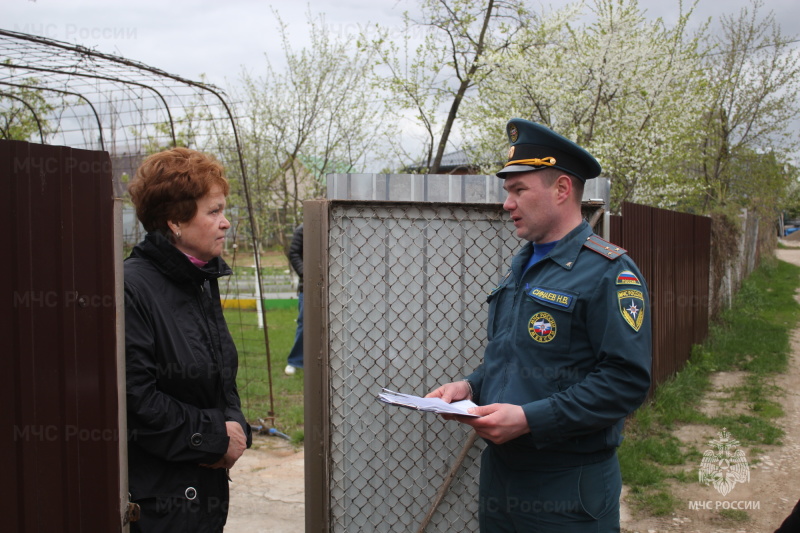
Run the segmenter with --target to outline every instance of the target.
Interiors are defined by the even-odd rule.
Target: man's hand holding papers
[[[471,408],[478,406],[470,400],[464,400],[447,403],[439,398],[425,398],[396,392],[384,388],[377,398],[385,403],[416,410],[436,413],[446,415],[452,415],[472,417],[478,417],[481,416],[467,412]]]

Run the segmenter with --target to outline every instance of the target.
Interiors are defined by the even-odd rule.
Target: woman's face
[[[215,185],[206,195],[197,200],[197,211],[194,217],[187,222],[169,224],[174,234],[180,233],[175,242],[176,247],[185,253],[203,261],[208,261],[221,255],[223,250],[226,232],[230,227],[230,223],[223,214],[226,203],[226,198],[220,187]]]

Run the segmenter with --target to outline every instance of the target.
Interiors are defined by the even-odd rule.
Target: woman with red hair
[[[229,471],[251,442],[251,430],[244,417],[236,385],[238,354],[223,317],[217,279],[232,272],[221,257],[226,233],[231,226],[224,213],[229,188],[222,165],[211,156],[184,148],[176,148],[152,155],[143,162],[128,188],[138,216],[148,234],[134,249],[124,265],[128,438],[128,466],[130,499],[141,507],[141,519],[131,525],[134,532],[221,532],[227,519]]]

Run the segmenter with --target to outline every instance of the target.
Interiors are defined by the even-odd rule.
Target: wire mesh
[[[191,136],[201,150],[210,148],[211,133],[231,132],[222,97],[222,91],[212,85],[185,79],[129,59],[105,54],[80,46],[7,30],[0,30],[0,90],[9,93],[24,87],[40,93],[51,108],[40,108],[39,122],[49,125],[44,132],[47,143],[108,151],[112,156],[144,153],[150,145],[171,145],[181,137]]]
[[[520,243],[508,227],[499,204],[332,203],[330,213],[328,284],[330,422],[330,531],[415,531],[468,437],[463,425],[442,420],[438,416],[386,406],[375,399],[382,387],[422,396],[438,385],[464,377],[481,362],[485,339],[486,297]],[[478,459],[483,443],[473,446],[426,531],[477,531]]]

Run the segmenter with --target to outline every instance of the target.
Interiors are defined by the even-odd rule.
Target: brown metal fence
[[[0,180],[3,192],[0,211],[7,243],[0,273],[2,284],[2,315],[0,335],[4,342],[0,380],[0,454],[4,458],[3,489],[0,504],[3,531],[26,532],[65,531],[123,531],[123,512],[127,498],[127,474],[123,466],[126,446],[123,387],[119,387],[122,372],[121,319],[121,284],[115,267],[121,263],[119,210],[113,198],[110,161],[107,153],[0,140]]]
[[[630,203],[623,203],[621,216],[611,216],[610,240],[627,250],[639,267],[648,285],[651,302],[653,333],[653,388],[682,368],[691,354],[692,345],[702,343],[707,336],[709,320],[709,287],[711,239],[711,218],[682,213]]]

